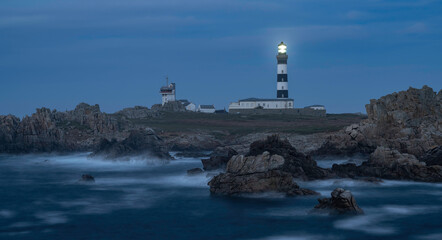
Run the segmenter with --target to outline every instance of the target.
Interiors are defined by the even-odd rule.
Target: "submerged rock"
[[[355,199],[352,194],[349,190],[345,190],[341,188],[336,188],[331,194],[331,198],[322,198],[318,199],[319,204],[315,205],[313,212],[321,212],[325,211],[332,215],[335,214],[348,214],[355,215],[364,214],[363,210],[358,206]]]
[[[83,174],[81,177],[80,181],[83,182],[95,182],[95,180],[93,176],[88,174]]]
[[[187,170],[187,174],[190,175],[197,175],[203,173],[203,170],[200,168],[195,168]]]

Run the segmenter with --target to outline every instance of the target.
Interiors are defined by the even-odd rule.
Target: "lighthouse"
[[[288,92],[288,81],[287,66],[287,62],[288,56],[286,52],[287,52],[287,46],[282,41],[278,46],[278,55],[276,56],[277,60],[277,98],[280,99],[284,99],[289,97]]]
[[[288,58],[287,53],[287,46],[282,42],[278,44],[277,65],[277,94],[276,98],[256,98],[254,97],[242,99],[237,102],[233,102],[229,104],[229,113],[246,113],[250,114],[271,113],[289,113],[294,114],[294,100],[290,98],[288,94],[287,61]],[[297,114],[302,110],[297,110],[296,113]],[[269,82],[274,80],[269,79]]]

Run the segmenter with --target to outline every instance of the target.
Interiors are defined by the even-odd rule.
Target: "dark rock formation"
[[[185,112],[187,111],[182,103],[178,101],[170,101],[172,102],[168,102],[163,105],[161,104],[156,104],[152,106],[151,110],[154,111],[174,112]]]
[[[129,119],[140,119],[147,118],[158,117],[162,115],[160,112],[156,111],[149,110],[147,107],[140,106],[136,106],[132,108],[125,108],[122,110],[115,113],[123,116]]]
[[[187,174],[190,175],[197,175],[203,173],[203,170],[200,168],[195,168],[187,170]]]
[[[99,143],[99,138],[111,135],[117,138],[120,137],[119,132],[119,125],[116,119],[104,113],[101,113],[98,105],[89,105],[81,102],[74,110],[65,112],[59,112],[45,108],[38,109],[32,116],[26,116],[20,122],[20,119],[11,115],[5,116],[0,116],[0,152],[14,153],[64,151],[81,151],[90,150]]]
[[[407,153],[415,155],[419,158],[428,151],[438,146],[442,146],[442,91],[436,94],[431,88],[425,86],[421,89],[410,88],[406,91],[387,95],[376,100],[372,99],[366,106],[368,119],[363,121],[359,124],[354,124],[337,133],[330,134],[320,148],[313,153],[320,155],[364,153],[372,153],[378,146],[382,146],[397,150],[402,153]]]
[[[428,166],[423,162],[418,161],[414,155],[401,153],[398,151],[382,147],[378,147],[375,152],[370,155],[370,159],[358,167],[354,164],[341,164],[343,165],[334,164],[332,170],[335,174],[341,177],[348,177],[352,178],[363,177],[371,177],[388,179],[409,180],[432,182],[442,182],[442,166],[434,165],[436,166]]]
[[[105,158],[110,159],[125,157],[130,156],[138,156],[155,157],[165,159],[172,159],[168,152],[168,150],[161,138],[158,137],[152,129],[140,129],[130,131],[130,135],[125,139],[121,141],[118,141],[114,139],[110,141],[106,139],[103,139],[98,148],[91,156],[101,156]]]
[[[238,154],[236,151],[229,147],[217,147],[211,154],[209,159],[202,159],[203,169],[207,171],[221,169],[225,169],[227,163],[233,156]]]
[[[262,155],[244,157],[243,155],[236,155],[227,163],[226,173],[222,173],[216,176],[208,183],[211,193],[226,195],[232,195],[244,193],[278,192],[285,193],[290,196],[297,195],[312,195],[317,193],[311,190],[301,188],[294,182],[291,174],[277,169],[283,166],[285,162],[284,158],[278,155],[270,155],[269,152],[264,152]]]
[[[437,165],[442,166],[442,146],[438,146],[440,147],[436,147],[428,151],[421,157],[420,161],[425,162],[427,166]]]
[[[95,180],[93,176],[88,174],[83,174],[81,177],[80,181],[83,182],[88,182],[92,183],[90,182],[95,182]]]
[[[337,214],[346,214],[355,215],[364,214],[363,210],[358,206],[351,192],[347,190],[340,188],[336,188],[331,194],[331,198],[323,198],[318,199],[319,204],[315,206],[313,212],[321,212],[325,211],[332,215]]]
[[[291,173],[293,177],[300,178],[304,179],[304,180],[321,179],[329,177],[331,173],[329,170],[318,167],[315,161],[308,155],[304,155],[303,153],[297,152],[295,148],[290,144],[288,140],[284,140],[280,139],[278,135],[271,135],[273,136],[268,136],[265,140],[261,140],[254,142],[250,145],[250,150],[247,156],[252,156],[256,155],[261,154],[265,151],[269,152],[271,155],[276,154],[281,156],[285,159],[285,163],[281,168],[283,171]]]

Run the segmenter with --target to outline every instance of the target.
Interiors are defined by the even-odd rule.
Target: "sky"
[[[32,114],[36,108],[47,107],[61,111],[71,110],[79,103],[99,104],[102,111],[112,113],[126,107],[151,105],[162,102],[158,89],[165,84],[165,75],[177,85],[177,99],[187,99],[197,104],[214,104],[217,109],[227,108],[230,102],[249,97],[276,98],[276,64],[277,44],[283,40],[288,46],[288,64],[289,96],[294,99],[295,108],[315,104],[325,105],[329,113],[365,112],[365,106],[370,100],[394,92],[428,85],[438,92],[442,87],[442,1],[424,0],[403,1],[397,0],[276,0],[269,1],[217,0],[51,0],[0,0],[0,115],[13,114],[20,117]]]

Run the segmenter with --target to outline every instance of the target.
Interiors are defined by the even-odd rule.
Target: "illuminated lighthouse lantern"
[[[287,63],[288,55],[286,54],[287,50],[287,46],[282,42],[278,45],[278,47],[277,64],[277,98],[287,98],[289,97],[288,92],[288,80],[287,67]]]

